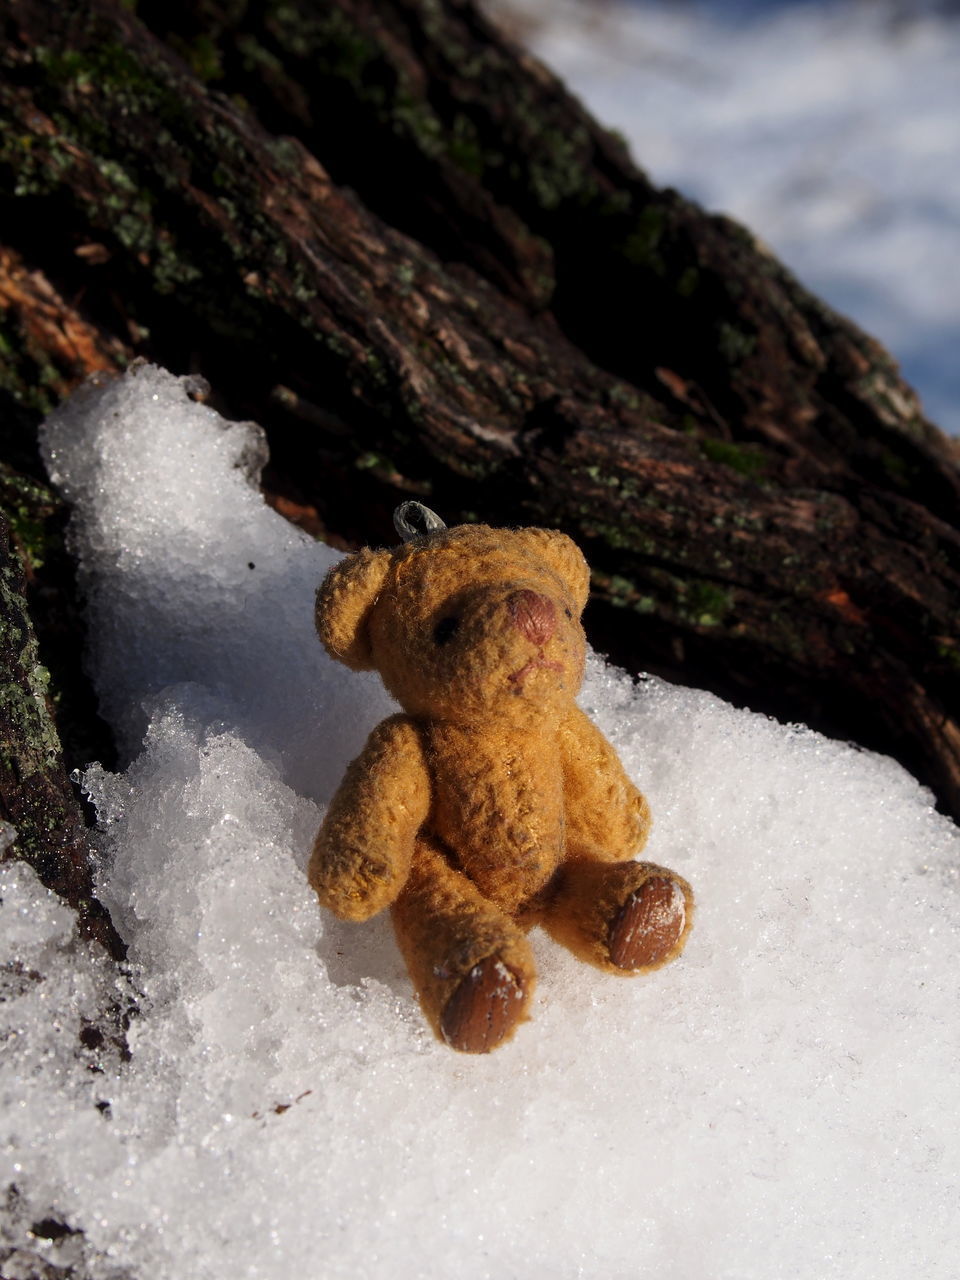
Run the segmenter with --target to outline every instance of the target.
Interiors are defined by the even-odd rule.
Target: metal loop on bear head
[[[393,519],[396,531],[404,542],[445,530],[447,527],[444,521],[434,512],[423,504],[415,501],[405,501],[395,509]]]

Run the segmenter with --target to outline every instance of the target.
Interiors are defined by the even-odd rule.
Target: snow
[[[376,682],[328,662],[311,632],[314,587],[335,556],[267,509],[249,479],[262,450],[250,425],[227,424],[189,395],[197,385],[149,367],[80,393],[46,423],[45,452],[52,475],[77,508],[73,529],[93,631],[92,671],[130,759],[122,774],[91,767],[84,781],[99,811],[98,889],[131,948],[122,973],[77,936],[74,916],[20,863],[0,863],[2,1185],[16,1185],[0,1244],[14,1250],[4,1275],[35,1276],[37,1256],[100,1280],[325,1280],[329,1277],[669,1277],[673,1280],[953,1279],[960,1270],[957,1048],[960,834],[913,779],[891,761],[731,707],[707,693],[629,678],[593,657],[582,698],[650,799],[656,821],[648,855],[690,879],[698,895],[697,921],[682,959],[644,980],[610,979],[533,934],[541,977],[533,1019],[510,1045],[487,1057],[458,1056],[426,1031],[385,919],[350,927],[321,914],[303,876],[312,833],[349,756],[391,704]],[[134,1001],[128,1057],[78,1045],[81,1027]],[[49,1238],[29,1225],[60,1221],[79,1234]]]
[[[884,2],[747,4],[708,2],[558,3],[554,0],[492,0],[490,8],[522,23],[528,45],[578,94],[601,121],[623,132],[637,161],[658,185],[674,186],[710,209],[723,211],[746,223],[812,290],[886,344],[922,397],[929,417],[951,433],[960,433],[960,251],[960,169],[954,161],[960,146],[960,23],[956,14],[938,13],[935,7]],[[894,12],[913,8],[912,17],[895,21]]]

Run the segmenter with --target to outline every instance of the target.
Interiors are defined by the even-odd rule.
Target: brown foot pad
[[[625,970],[633,971],[659,964],[670,958],[683,933],[686,919],[686,906],[683,892],[679,884],[666,877],[652,877],[631,894],[611,925],[608,941],[609,956],[613,964]]]
[[[485,959],[473,967],[461,981],[444,1008],[441,1019],[441,1031],[445,1041],[460,1052],[484,1053],[493,1049],[512,1033],[520,1017],[525,1003],[525,992],[522,983],[515,973],[494,956]]]

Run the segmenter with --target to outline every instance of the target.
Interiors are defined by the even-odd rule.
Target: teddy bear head
[[[575,696],[582,682],[586,644],[580,618],[588,594],[589,570],[575,543],[560,532],[534,528],[508,530],[479,525],[463,525],[417,537],[392,550],[361,550],[333,567],[318,591],[315,625],[329,654],[354,670],[377,669],[387,689],[409,714],[424,718],[472,722],[492,716],[529,722],[561,711]]]

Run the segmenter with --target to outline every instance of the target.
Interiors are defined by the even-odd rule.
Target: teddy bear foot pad
[[[469,1053],[485,1053],[493,1049],[510,1036],[521,1019],[526,1002],[527,992],[520,977],[495,956],[490,956],[474,966],[465,976],[447,1002],[441,1018],[441,1031],[444,1039],[452,1048]]]
[[[631,894],[611,925],[608,941],[610,960],[619,968],[631,972],[658,966],[673,958],[684,933],[686,921],[686,901],[681,885],[666,877],[659,876],[650,878]]]

